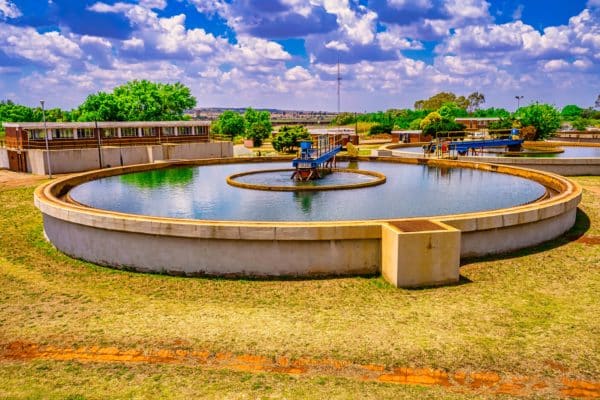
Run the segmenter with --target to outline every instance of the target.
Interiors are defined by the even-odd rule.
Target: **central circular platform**
[[[332,169],[330,173],[326,173],[323,178],[304,182],[296,181],[290,178],[295,169],[285,169],[255,170],[233,174],[227,177],[227,183],[232,186],[247,189],[270,191],[298,192],[311,191],[344,190],[361,188],[379,185],[386,182],[386,176],[379,172],[364,170],[342,168],[344,169]]]

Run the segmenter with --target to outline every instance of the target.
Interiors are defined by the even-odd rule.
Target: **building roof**
[[[62,129],[91,128],[95,128],[97,123],[97,128],[111,128],[166,127],[207,126],[211,125],[209,121],[185,120],[187,121],[127,121],[123,122],[119,121],[95,122],[46,122],[46,128],[51,129]],[[8,128],[37,129],[44,129],[44,122],[4,122],[3,127]]]
[[[309,128],[308,130],[310,134],[315,135],[331,135],[346,134],[352,135],[356,134],[354,128]]]
[[[418,134],[422,134],[422,130],[392,130],[391,133],[394,134],[414,134],[414,135]]]

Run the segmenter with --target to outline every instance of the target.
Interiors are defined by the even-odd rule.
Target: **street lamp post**
[[[103,168],[101,144],[100,132],[98,128],[98,123],[96,117],[94,121],[95,123],[95,134],[97,138],[97,143],[99,159],[99,166],[101,170]]]
[[[52,176],[51,165],[50,160],[48,132],[46,124],[45,111],[45,107],[44,109],[45,102],[44,100],[40,100],[40,102],[42,110],[43,117],[43,121],[45,136],[46,157],[46,161],[48,170],[48,176],[51,180]]]
[[[515,97],[517,101],[517,111],[520,107],[520,100],[524,98],[524,96],[522,95],[519,95],[515,96]]]

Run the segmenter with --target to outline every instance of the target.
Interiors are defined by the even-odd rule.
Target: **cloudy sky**
[[[515,95],[524,95],[522,104],[536,101],[552,103],[559,107],[573,103],[589,108],[600,93],[600,0],[226,0],[0,0],[0,98],[31,105],[44,98],[49,107],[71,108],[79,104],[89,94],[135,79],[185,83],[191,88],[200,106],[244,106],[336,111],[336,64],[339,59],[342,77],[342,111],[370,111],[413,106],[414,101],[444,90],[466,95],[476,90],[486,94],[487,105],[515,109]]]

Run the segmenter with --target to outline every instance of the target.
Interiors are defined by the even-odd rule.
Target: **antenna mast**
[[[341,79],[342,81],[340,70],[340,65],[339,56],[338,54],[337,65],[337,111],[338,115],[340,113],[341,99],[340,91],[341,87]]]

